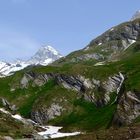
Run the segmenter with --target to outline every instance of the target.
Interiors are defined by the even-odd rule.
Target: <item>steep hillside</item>
[[[140,19],[138,19],[124,23],[121,24],[115,27],[113,27],[95,39],[90,42],[84,49],[74,52],[70,54],[64,58],[58,60],[56,63],[57,64],[74,63],[78,63],[90,60],[94,63],[99,62],[110,61],[114,61],[119,60],[122,53],[123,52],[129,48],[132,44],[139,40],[140,24]]]

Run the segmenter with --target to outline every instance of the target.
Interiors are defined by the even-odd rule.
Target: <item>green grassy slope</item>
[[[66,97],[66,99],[70,99],[71,100],[74,107],[73,111],[71,113],[59,118],[53,121],[57,124],[62,124],[66,126],[75,125],[79,124],[79,126],[78,127],[87,129],[105,126],[109,123],[104,120],[109,120],[112,118],[108,119],[108,117],[113,113],[114,109],[114,107],[108,106],[100,110],[93,105],[83,102],[84,101],[75,100],[76,96],[76,95],[73,91],[69,91],[69,96],[67,96],[67,90],[62,88],[58,87],[55,88],[55,84],[54,81],[50,81],[45,85],[41,87],[33,87],[31,86],[27,89],[21,89],[19,88],[14,91],[10,91],[11,86],[16,86],[19,84],[19,80],[23,75],[23,73],[27,71],[25,69],[24,72],[18,72],[14,75],[6,78],[0,79],[0,97],[4,97],[5,98],[10,102],[17,105],[19,109],[18,110],[20,113],[26,117],[30,117],[30,113],[32,109],[34,103],[39,97],[43,97],[42,103],[46,103],[47,104],[52,99],[55,97],[59,98],[60,95]],[[77,73],[82,75],[86,75],[86,77],[91,78],[95,77],[94,78],[102,80],[115,73],[117,73],[120,71],[124,73],[127,78],[126,83],[126,88],[129,90],[140,90],[140,71],[139,73],[140,65],[140,52],[138,51],[132,54],[131,46],[126,52],[127,56],[120,61],[116,62],[111,62],[106,65],[100,66],[89,65],[89,63],[81,63],[73,65],[66,65],[58,67],[49,66],[47,67],[36,67],[30,70],[31,71],[38,73],[47,73],[51,72],[62,73],[72,75],[77,75]],[[104,117],[102,118],[101,114],[103,114],[105,113],[105,119]],[[98,122],[97,117],[101,123],[97,125]],[[82,118],[86,118],[83,121]],[[107,111],[109,113],[107,114],[106,114]],[[130,57],[128,54],[130,53]],[[72,121],[74,120],[75,122]]]

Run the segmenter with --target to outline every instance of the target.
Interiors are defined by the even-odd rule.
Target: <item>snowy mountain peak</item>
[[[0,61],[0,72],[4,67],[9,66],[10,66],[10,64],[2,61]]]
[[[136,11],[136,12],[131,19],[131,21],[136,20],[134,19],[139,19],[140,17],[140,10]]]
[[[0,77],[10,76],[11,75],[15,72],[25,68],[26,67],[30,65],[41,65],[45,66],[62,57],[62,55],[52,47],[50,46],[44,46],[40,48],[32,58],[27,61],[23,61],[19,59],[18,59],[13,63],[8,63],[1,61],[0,62]]]
[[[40,48],[39,51],[50,52],[51,52],[55,55],[60,55],[56,49],[55,49],[51,46],[44,46]]]
[[[41,47],[33,57],[28,61],[26,62],[33,65],[49,65],[47,64],[51,63],[56,60],[62,57],[62,55],[52,47],[50,46],[45,46]]]

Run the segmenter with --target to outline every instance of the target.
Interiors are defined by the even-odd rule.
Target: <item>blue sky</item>
[[[0,60],[12,61],[18,58],[27,59],[35,53],[41,45],[50,45],[57,49],[61,54],[65,55],[75,50],[81,49],[87,45],[94,38],[113,26],[125,21],[128,21],[136,11],[140,9],[140,0],[0,0]]]

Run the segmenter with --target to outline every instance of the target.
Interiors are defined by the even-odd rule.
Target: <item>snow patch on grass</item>
[[[94,66],[98,66],[105,65],[105,62],[99,62],[94,65]]]
[[[52,126],[43,126],[42,128],[46,129],[46,131],[41,132],[37,133],[42,136],[46,139],[52,138],[56,138],[65,137],[79,135],[80,133],[80,132],[66,133],[62,133],[58,131],[61,129],[62,129],[62,127]]]

